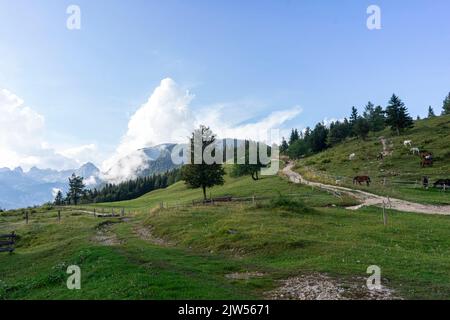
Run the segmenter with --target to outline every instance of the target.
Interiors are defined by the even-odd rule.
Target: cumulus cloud
[[[277,111],[273,112],[266,117],[256,122],[248,122],[244,124],[240,124],[236,125],[233,121],[223,121],[226,110],[214,111],[212,117],[210,116],[207,118],[205,123],[210,126],[219,137],[224,138],[229,138],[246,139],[265,142],[268,138],[271,129],[282,129],[283,124],[295,118],[303,111],[299,106],[287,110]],[[234,120],[238,122],[238,119]]]
[[[173,79],[165,78],[151,95],[146,103],[142,105],[130,119],[127,132],[122,139],[113,156],[103,163],[102,168],[105,173],[103,178],[113,182],[119,182],[134,177],[137,171],[142,170],[146,159],[145,154],[140,149],[157,145],[163,143],[185,143],[192,130],[201,124],[208,125],[221,138],[233,138],[265,141],[271,129],[281,129],[282,125],[299,115],[302,110],[299,106],[286,110],[273,112],[266,117],[256,121],[250,120],[250,114],[246,112],[247,118],[242,118],[245,108],[240,112],[228,104],[222,104],[211,106],[195,113],[190,105],[194,97],[189,91],[183,90]]]
[[[26,170],[34,166],[42,168],[73,169],[78,165],[77,156],[81,155],[59,153],[44,140],[45,130],[45,121],[44,117],[30,107],[24,105],[24,101],[20,97],[5,89],[0,89],[0,167],[6,167],[13,168],[20,166]]]
[[[78,166],[85,164],[85,163],[94,161],[97,158],[99,158],[99,152],[97,146],[94,144],[86,144],[88,145],[83,145],[65,149],[57,151],[57,154],[61,155],[66,158],[71,159],[76,162]]]

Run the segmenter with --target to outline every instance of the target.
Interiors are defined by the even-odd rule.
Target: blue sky
[[[126,133],[130,118],[146,102],[163,79],[172,78],[182,90],[189,90],[194,97],[188,106],[195,114],[222,105],[224,115],[235,117],[233,125],[257,122],[274,112],[300,106],[303,111],[295,117],[290,117],[282,123],[283,128],[311,126],[326,118],[341,118],[348,115],[351,106],[363,107],[368,100],[384,106],[394,91],[404,100],[412,115],[425,115],[429,105],[440,111],[444,97],[450,90],[450,2],[446,0],[373,1],[355,0],[329,1],[272,0],[234,0],[122,1],[0,0],[0,89],[5,89],[24,100],[24,104],[46,119],[42,141],[56,150],[95,144],[99,162],[114,152]],[[379,5],[382,15],[382,30],[368,30],[366,26],[366,8],[372,4]],[[81,30],[70,31],[66,27],[66,9],[71,3],[81,7]],[[42,166],[53,166],[50,162],[35,162]],[[11,157],[4,165],[13,166]],[[17,155],[27,156],[25,150]]]

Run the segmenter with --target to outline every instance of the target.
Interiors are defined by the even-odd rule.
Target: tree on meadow
[[[328,144],[332,146],[334,146],[338,144],[343,141],[350,136],[351,132],[351,127],[349,122],[347,118],[346,118],[341,122],[342,121],[331,122],[328,137]]]
[[[300,139],[300,137],[299,133],[297,129],[292,129],[292,130],[289,141],[289,145],[293,144],[296,141]]]
[[[368,103],[365,108],[364,114],[363,115],[365,119],[369,122],[370,127],[370,131],[377,132],[383,130],[385,127],[385,117],[384,112],[381,106],[375,106],[373,103],[369,102]]]
[[[325,150],[328,146],[327,142],[328,138],[328,129],[324,124],[320,123],[319,122],[311,133],[309,140],[307,142],[309,143],[311,150],[315,153]]]
[[[74,172],[71,177],[69,179],[69,188],[68,197],[73,204],[77,205],[81,197],[83,196],[85,187],[83,180],[84,180],[83,177],[77,176],[76,176]]]
[[[351,114],[349,120],[350,125],[352,129],[351,135],[356,135],[354,131],[354,126],[357,121],[359,116],[357,108],[353,106],[351,112]]]
[[[280,148],[280,153],[282,154],[286,154],[287,150],[288,150],[289,146],[287,142],[283,136],[282,141]]]
[[[443,102],[443,109],[442,113],[443,115],[447,115],[450,114],[450,92],[446,97]]]
[[[409,114],[407,109],[405,105],[399,97],[393,94],[386,108],[386,124],[391,127],[392,131],[396,132],[398,136],[405,130],[414,126],[414,123],[412,118]]]
[[[58,191],[55,197],[54,202],[55,205],[58,206],[62,205],[64,201],[62,192],[60,191],[62,190],[58,190]]]
[[[428,112],[428,118],[432,118],[436,116],[432,107],[430,106],[429,105]]]
[[[355,135],[363,140],[365,140],[367,137],[370,131],[370,122],[365,118],[360,116],[356,121],[354,124],[353,129]]]
[[[225,171],[221,163],[213,162],[215,163],[208,163],[204,157],[205,151],[208,147],[208,150],[214,146],[216,142],[216,137],[208,127],[204,126],[200,126],[200,128],[194,131],[190,140],[190,158],[188,163],[182,167],[182,178],[190,188],[201,188],[203,192],[204,200],[207,200],[206,189],[218,185],[224,185],[224,179]],[[215,151],[212,151],[211,156],[215,158]],[[196,153],[201,151],[201,155]]]
[[[290,159],[297,159],[301,158],[310,154],[310,148],[308,144],[305,140],[306,139],[300,139],[295,142],[291,145],[290,145],[288,150],[287,153]]]

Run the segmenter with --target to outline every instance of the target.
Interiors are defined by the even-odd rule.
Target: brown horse
[[[357,182],[360,185],[362,185],[362,183],[366,183],[368,187],[369,186],[370,186],[371,181],[370,177],[366,176],[358,176],[353,179],[353,182],[354,186]]]
[[[426,166],[432,166],[433,164],[433,154],[429,152],[422,152],[420,153],[421,163],[421,167],[424,168]]]

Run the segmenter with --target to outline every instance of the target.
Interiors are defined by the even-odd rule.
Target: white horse
[[[410,150],[413,155],[417,155],[415,154],[419,155],[420,153],[420,149],[416,147],[417,148],[411,148]]]
[[[412,140],[405,140],[404,142],[404,146],[407,147],[411,147],[412,145]]]
[[[349,160],[351,161],[355,159],[356,155],[357,154],[353,153],[349,155]]]

